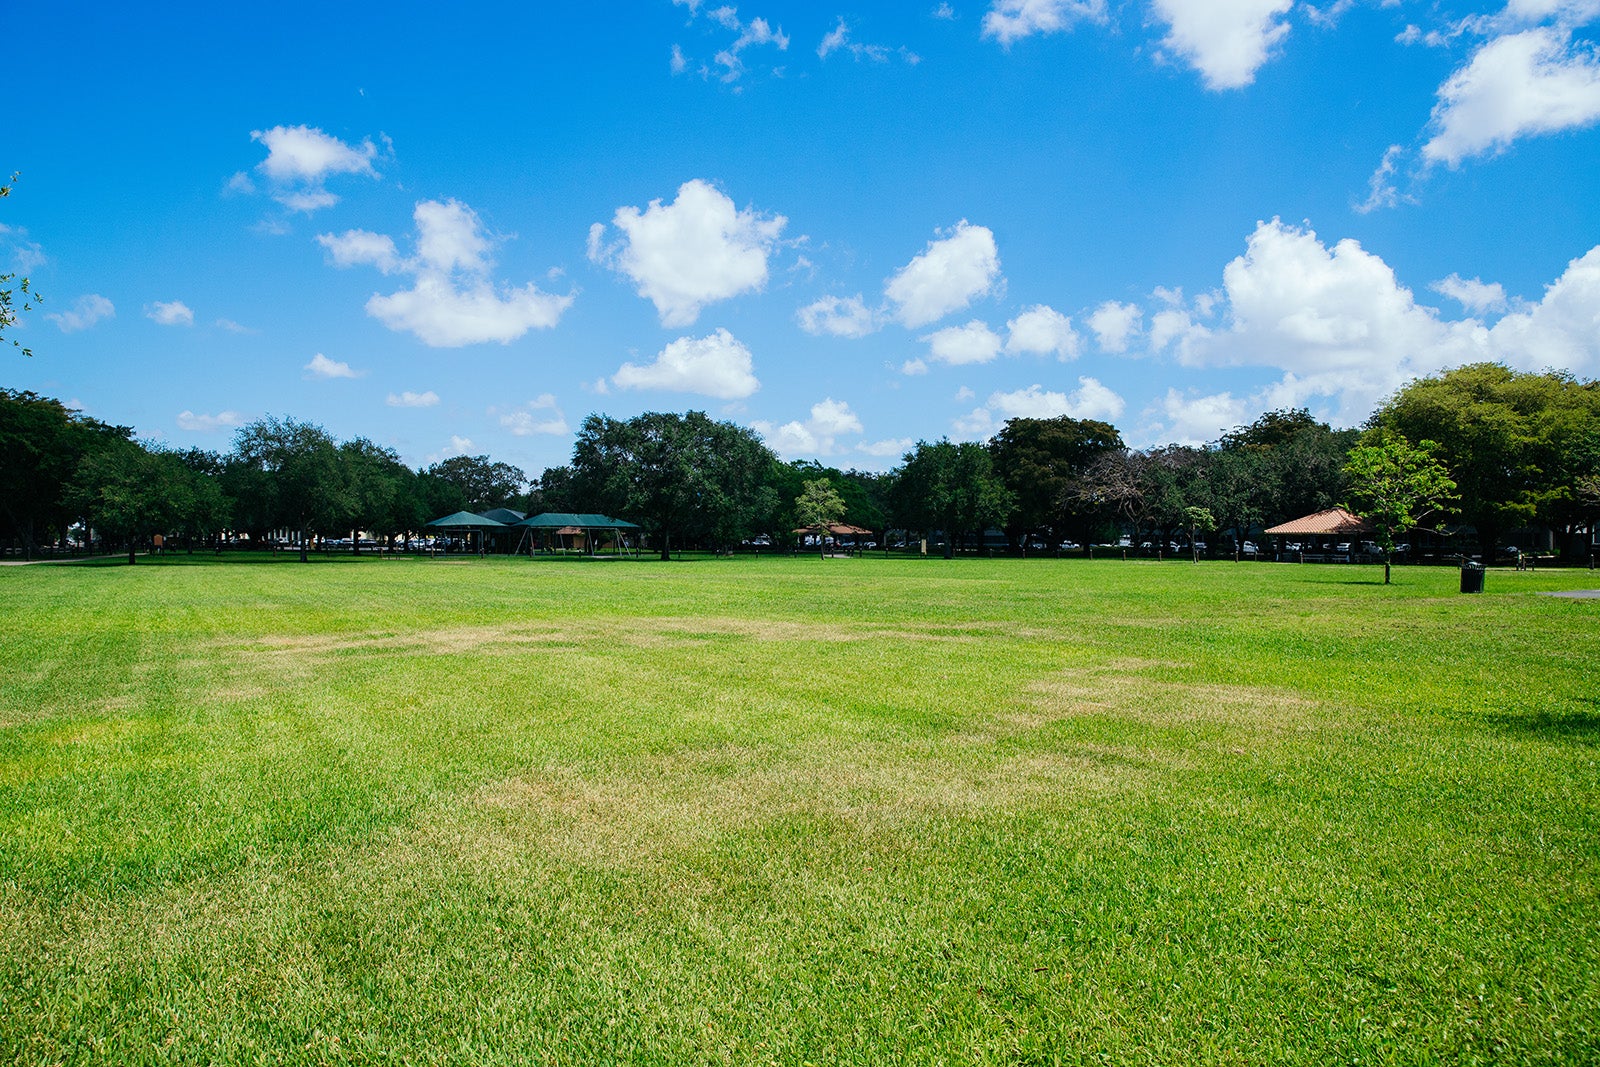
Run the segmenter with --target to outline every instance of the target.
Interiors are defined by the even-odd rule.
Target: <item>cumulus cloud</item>
[[[755,393],[761,385],[753,373],[751,352],[727,330],[719,327],[713,334],[698,338],[683,337],[669,343],[651,364],[641,366],[625,362],[610,379],[612,385],[624,389],[648,389],[692,393],[728,400],[743,399]]]
[[[0,264],[7,264],[12,271],[23,273],[34,271],[49,261],[40,243],[28,239],[26,228],[0,225],[0,256]]]
[[[751,209],[739,210],[731,199],[710,183],[696,178],[681,185],[675,201],[669,205],[653,199],[643,211],[628,205],[617,209],[611,224],[621,232],[621,239],[606,245],[606,226],[599,222],[590,227],[589,259],[630,277],[640,295],[653,301],[663,326],[681,327],[693,324],[705,306],[764,286],[768,278],[768,260],[788,220],[780,215],[764,216]]]
[[[883,439],[879,441],[858,443],[855,447],[856,452],[877,458],[899,457],[910,451],[915,443],[911,437]]]
[[[1014,418],[1051,418],[1059,416],[1112,421],[1121,416],[1126,406],[1122,397],[1093,377],[1083,376],[1078,379],[1078,388],[1070,393],[1047,390],[1038,384],[1010,392],[1000,391],[992,393],[984,405],[955,420],[953,424],[958,433],[973,439],[988,438],[1008,420]]]
[[[405,391],[398,394],[391,392],[386,399],[386,405],[393,407],[420,408],[436,406],[440,401],[439,395],[430,390],[421,393],[410,391]]]
[[[1007,322],[1008,337],[1005,346],[1006,354],[1022,354],[1055,355],[1059,360],[1066,361],[1077,358],[1081,350],[1081,338],[1072,325],[1070,318],[1043,304],[1032,306]]]
[[[214,414],[198,414],[186,409],[177,415],[176,422],[180,429],[193,432],[214,432],[224,429],[236,428],[243,425],[245,419],[240,413],[229,410]]]
[[[1097,307],[1087,320],[1089,326],[1095,334],[1100,348],[1107,353],[1120,354],[1126,352],[1133,338],[1137,336],[1141,328],[1142,312],[1136,304],[1107,301]]]
[[[1269,60],[1272,48],[1288,34],[1289,28],[1283,17],[1293,8],[1293,0],[1151,0],[1156,17],[1169,27],[1161,45],[1199,71],[1207,88],[1214,90],[1240,88],[1253,82],[1257,70]]]
[[[342,268],[365,264],[373,266],[386,275],[396,273],[404,269],[405,265],[392,238],[388,236],[354,228],[339,235],[330,233],[318,235],[316,239],[328,252],[335,266]]]
[[[994,38],[1007,49],[1017,40],[1037,34],[1049,34],[1069,30],[1081,21],[1102,23],[1108,20],[1105,0],[994,0],[983,19],[982,32],[984,37]],[[955,14],[944,5],[944,13],[936,11],[936,17],[953,18]]]
[[[987,363],[995,359],[1000,352],[1002,345],[1001,338],[991,330],[987,324],[979,320],[973,320],[962,326],[949,327],[921,337],[930,345],[930,356],[936,362],[954,366]]]
[[[330,359],[321,353],[316,353],[313,357],[303,368],[308,378],[325,379],[351,379],[360,377],[360,372],[353,370],[348,363]]]
[[[1589,126],[1600,120],[1600,57],[1592,46],[1574,44],[1569,29],[1554,27],[1537,27],[1495,38],[1478,49],[1466,66],[1454,73],[1439,90],[1432,118],[1433,134],[1421,150],[1426,163],[1443,163],[1453,168],[1468,158],[1503,150],[1520,137]]]
[[[335,266],[372,265],[385,274],[411,274],[413,286],[387,295],[374,294],[365,305],[367,313],[395,332],[409,332],[430,347],[454,347],[487,342],[511,343],[532,329],[552,329],[577,296],[545,293],[532,282],[520,287],[495,284],[490,277],[494,264],[489,254],[493,243],[477,214],[469,206],[453,200],[419,202],[414,209],[416,254],[400,259],[392,238],[360,230],[317,236]]]
[[[1447,279],[1435,286],[1455,298],[1476,302],[1479,315],[1491,311],[1501,299],[1516,308],[1492,323],[1477,317],[1451,319],[1420,303],[1385,261],[1349,238],[1327,247],[1311,229],[1274,221],[1259,224],[1243,252],[1223,269],[1222,322],[1179,351],[1179,363],[1189,366],[1253,365],[1277,369],[1283,376],[1256,399],[1271,407],[1307,404],[1312,398],[1327,398],[1338,405],[1332,418],[1347,425],[1358,423],[1379,402],[1410,379],[1469,362],[1499,361],[1523,370],[1559,369],[1584,377],[1600,373],[1600,246],[1572,261],[1537,302],[1517,302],[1490,284]]]
[[[1169,443],[1197,446],[1219,439],[1224,432],[1247,421],[1250,405],[1228,392],[1208,395],[1197,395],[1170,388],[1151,413],[1161,420],[1161,439]]]
[[[107,298],[98,294],[87,294],[79,297],[68,311],[57,313],[46,313],[45,318],[54,322],[63,333],[71,333],[88,329],[104,319],[114,317],[115,311],[113,303]]]
[[[803,330],[813,335],[826,334],[850,338],[860,338],[868,335],[878,328],[877,317],[866,307],[861,294],[848,298],[830,296],[824,297],[798,310],[797,318]]]
[[[970,305],[974,299],[992,293],[1000,282],[1000,263],[993,233],[987,227],[972,225],[964,218],[952,229],[930,241],[925,250],[887,280],[884,290],[898,320],[911,329],[927,325]]]
[[[376,179],[380,176],[373,166],[380,152],[369,138],[353,146],[314,127],[299,125],[252,131],[251,138],[266,146],[269,155],[255,168],[268,180],[273,198],[292,211],[310,213],[337,203],[339,198],[324,187],[329,177],[348,174]],[[253,193],[256,186],[242,173],[231,178],[227,188],[230,192]]]
[[[162,302],[157,301],[145,306],[145,316],[158,324],[170,326],[192,326],[194,321],[193,311],[181,301]]]
[[[1509,306],[1503,286],[1497,283],[1484,283],[1478,278],[1464,279],[1456,272],[1431,284],[1429,288],[1458,302],[1469,311],[1480,314],[1485,312],[1504,311]]]
[[[846,434],[860,434],[864,430],[859,419],[846,402],[836,401],[830,397],[812,406],[809,418],[803,421],[793,421],[777,426],[769,422],[755,421],[750,424],[778,454],[786,458],[833,455],[836,451],[837,438]]]
[[[571,430],[553,394],[546,393],[518,408],[499,414],[500,425],[516,436],[551,435],[565,435]]]

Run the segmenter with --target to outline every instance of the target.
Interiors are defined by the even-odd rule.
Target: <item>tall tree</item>
[[[801,492],[794,500],[796,521],[802,528],[814,528],[818,530],[819,557],[826,558],[826,528],[839,522],[845,512],[845,502],[828,478],[804,481]]]
[[[955,443],[943,438],[936,443],[920,442],[906,455],[897,475],[892,496],[897,521],[908,527],[930,532],[936,529],[945,532],[945,558],[952,558],[957,540],[976,534],[979,538],[987,527],[1005,523],[1014,505],[1012,495],[994,471],[989,450],[973,442]]]
[[[353,509],[347,475],[336,444],[324,429],[318,425],[269,416],[240,428],[235,438],[235,452],[245,471],[262,476],[251,480],[254,488],[262,492],[266,517],[272,526],[298,530],[301,562],[308,562],[308,542],[313,533],[337,532]]]
[[[1424,440],[1414,445],[1395,432],[1376,429],[1364,437],[1363,443],[1351,450],[1346,468],[1349,484],[1347,509],[1363,516],[1375,529],[1378,544],[1384,554],[1384,583],[1390,584],[1392,555],[1399,538],[1431,516],[1444,512],[1456,487],[1444,465],[1435,457],[1436,443]]]
[[[1563,506],[1572,499],[1572,487],[1600,447],[1600,384],[1579,382],[1564,372],[1522,373],[1496,363],[1472,364],[1410,383],[1387,401],[1373,416],[1371,426],[1391,430],[1412,441],[1430,440],[1437,443],[1437,456],[1458,484],[1461,520],[1476,528],[1481,547],[1488,555],[1508,532],[1538,522],[1561,525]]]
[[[599,414],[587,417],[579,431],[573,453],[574,488],[582,498],[598,502],[607,513],[635,520],[660,540],[662,560],[669,560],[672,538],[700,538],[722,548],[736,543],[771,506],[772,492],[766,478],[775,457],[753,432],[729,422],[716,422],[700,411],[684,413],[646,413],[622,422]]]
[[[138,442],[124,440],[84,457],[72,482],[72,495],[77,508],[102,535],[126,541],[129,564],[137,563],[136,549],[141,541],[154,535],[169,533],[196,512],[195,490],[200,476],[189,470],[177,455],[144,449]]]
[[[1088,538],[1086,515],[1070,513],[1066,505],[1076,499],[1069,491],[1072,484],[1099,456],[1124,447],[1118,429],[1105,422],[1060,416],[1051,418],[1011,418],[988,443],[995,471],[1011,494],[1015,505],[1005,529],[1011,546],[1026,545],[1029,533],[1047,531],[1062,534],[1072,522],[1083,537]]]
[[[458,488],[464,500],[464,509],[478,512],[519,503],[529,479],[521,469],[506,463],[493,461],[487,455],[451,457],[428,468],[428,474]]]
[[[40,540],[65,535],[74,515],[70,487],[83,458],[132,440],[132,429],[99,422],[63,405],[60,401],[27,392],[0,389],[0,516],[21,543],[25,556],[32,556]]]

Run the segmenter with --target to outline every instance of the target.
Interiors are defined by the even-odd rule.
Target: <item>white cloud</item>
[[[885,439],[874,442],[864,442],[856,445],[855,451],[865,455],[879,458],[892,457],[899,457],[910,451],[915,443],[911,437]]]
[[[256,331],[237,322],[226,318],[218,318],[215,323],[217,327],[234,334],[254,334]]]
[[[89,329],[101,320],[114,317],[115,311],[113,303],[107,298],[98,294],[87,294],[77,299],[70,310],[59,313],[46,313],[45,318],[54,322],[64,334]]]
[[[27,239],[27,229],[19,227],[11,227],[0,223],[0,237],[5,237],[10,239],[0,243],[0,265],[8,265],[11,271],[25,273],[33,271],[44,265],[49,260],[40,244]]]
[[[736,82],[747,70],[741,53],[752,46],[772,45],[780,51],[786,51],[791,40],[781,27],[775,27],[764,18],[756,17],[746,22],[740,19],[736,8],[730,5],[721,5],[705,12],[707,18],[736,35],[735,40],[716,54],[713,61],[720,71],[719,77],[722,82]],[[691,23],[700,13],[700,0],[674,0],[674,4],[689,7]],[[674,73],[679,73],[689,65],[687,59],[675,45],[673,63]],[[702,64],[700,70],[703,77],[709,77],[711,69]]]
[[[570,428],[553,395],[546,393],[518,408],[500,415],[500,424],[516,436],[549,435],[563,435],[570,432]]]
[[[849,52],[857,62],[864,59],[876,62],[887,62],[894,50],[885,45],[866,44],[852,40],[848,26],[844,18],[840,17],[836,27],[825,36],[817,50],[818,59],[826,59],[829,54],[841,50]],[[908,62],[915,64],[921,59],[901,48],[900,55]]]
[[[1132,339],[1140,332],[1142,310],[1134,304],[1105,301],[1088,318],[1088,324],[1096,336],[1099,345],[1104,352],[1118,354],[1126,352]]]
[[[973,320],[963,326],[949,327],[919,338],[929,343],[931,358],[936,362],[952,365],[966,365],[992,362],[998,355],[1002,346],[1001,338],[990,329],[987,324],[979,320]]]
[[[628,205],[616,210],[612,223],[623,235],[619,241],[603,247],[604,225],[596,222],[589,231],[589,259],[625,274],[636,284],[638,293],[654,303],[663,326],[682,327],[694,323],[705,306],[764,286],[768,277],[768,258],[788,220],[781,216],[763,216],[750,209],[738,210],[731,199],[706,181],[695,179],[681,185],[674,203],[665,206],[660,199],[652,200],[644,211]]]
[[[1182,393],[1171,387],[1154,411],[1162,421],[1162,440],[1181,445],[1201,445],[1220,438],[1224,432],[1245,422],[1248,412],[1247,403],[1227,392],[1201,396]]]
[[[318,235],[316,239],[329,253],[334,265],[343,268],[364,264],[374,266],[384,275],[392,274],[404,269],[405,265],[398,253],[394,240],[389,236],[362,230],[350,230],[341,235],[327,234]]]
[[[813,335],[827,334],[850,338],[860,338],[873,333],[878,327],[876,316],[865,305],[861,294],[848,298],[826,296],[798,310],[797,318],[803,330]]]
[[[1401,194],[1395,184],[1394,177],[1398,163],[1404,152],[1403,146],[1397,144],[1389,147],[1380,163],[1369,179],[1369,191],[1367,199],[1354,207],[1359,214],[1368,214],[1380,208],[1392,208],[1403,202],[1409,202],[1410,198]]]
[[[956,19],[956,14],[951,4],[946,0],[941,0],[932,13],[932,17],[936,19],[950,21]]]
[[[354,174],[376,179],[379,175],[372,165],[380,151],[370,139],[351,145],[316,128],[300,125],[252,131],[251,138],[267,146],[268,156],[256,167],[271,183],[272,197],[292,211],[309,213],[337,203],[338,197],[324,188],[326,180],[335,175]],[[237,174],[228,182],[228,191],[247,193],[256,191],[247,175]]]
[[[319,181],[332,174],[351,173],[378,177],[371,164],[377,155],[377,148],[369,139],[354,147],[324,133],[321,129],[303,126],[292,127],[280,126],[264,131],[252,131],[251,138],[267,146],[269,156],[258,167],[263,173],[276,180]]]
[[[1031,418],[1042,419],[1064,416],[1073,418],[1112,421],[1121,416],[1126,406],[1123,398],[1093,377],[1082,376],[1078,379],[1079,387],[1071,393],[1047,391],[1039,383],[1016,391],[992,393],[984,405],[955,420],[953,426],[960,433],[975,440],[990,436],[1007,420],[1014,418]]]
[[[475,446],[473,441],[468,437],[457,435],[452,435],[448,444],[436,452],[429,455],[425,462],[430,465],[455,456],[470,455]]]
[[[1254,399],[1269,407],[1300,406],[1315,398],[1333,399],[1338,409],[1328,417],[1347,426],[1358,423],[1385,397],[1411,379],[1470,362],[1499,361],[1523,370],[1558,369],[1582,376],[1600,373],[1600,246],[1572,261],[1537,302],[1517,302],[1496,286],[1452,276],[1434,286],[1484,314],[1503,304],[1517,308],[1491,325],[1475,317],[1448,319],[1434,308],[1418,304],[1412,290],[1401,284],[1388,264],[1350,239],[1326,247],[1313,231],[1275,221],[1260,224],[1248,240],[1246,251],[1224,267],[1223,324],[1192,338],[1179,352],[1178,363],[1189,366],[1250,365],[1275,368],[1283,377]],[[1179,396],[1189,408],[1197,407],[1194,398]],[[1185,422],[1198,434],[1199,421]]]
[[[1000,263],[993,233],[986,227],[973,225],[963,218],[953,229],[929,242],[925,250],[887,280],[884,293],[896,309],[896,317],[906,326],[913,329],[929,324],[969,305],[975,298],[992,293],[1000,279]]]
[[[1081,350],[1081,338],[1073,327],[1070,318],[1043,304],[1030,307],[1007,323],[1008,336],[1005,347],[1007,354],[1054,354],[1059,360],[1066,361],[1077,358]]]
[[[365,305],[367,313],[393,331],[409,332],[431,347],[455,347],[493,341],[508,345],[531,329],[552,329],[575,300],[575,292],[564,296],[544,292],[531,282],[521,287],[497,286],[490,279],[492,243],[476,213],[465,204],[453,200],[419,202],[414,210],[417,255],[401,260],[390,237],[354,229],[341,235],[324,234],[317,237],[339,268],[368,263],[384,273],[412,274],[413,286],[388,295],[373,295]]]
[[[830,397],[814,405],[807,421],[792,421],[776,427],[770,422],[757,421],[750,424],[779,455],[788,458],[831,455],[835,453],[837,438],[845,434],[859,434],[863,432],[862,424],[846,402],[836,401]]]
[[[244,419],[240,413],[229,410],[214,414],[198,414],[186,409],[176,417],[176,422],[180,429],[195,432],[213,432],[224,429],[235,428],[243,425]]]
[[[302,369],[307,372],[307,377],[321,379],[353,379],[361,376],[361,372],[353,370],[348,363],[330,359],[321,353],[316,353],[313,357]]]
[[[1199,71],[1207,88],[1214,90],[1238,88],[1251,84],[1258,69],[1267,62],[1271,50],[1290,30],[1283,17],[1293,8],[1293,0],[1151,0],[1156,16],[1169,27],[1162,45]]]
[[[1575,45],[1568,30],[1540,27],[1495,38],[1480,48],[1465,67],[1455,72],[1440,89],[1432,117],[1434,133],[1421,150],[1426,162],[1457,166],[1463,159],[1503,150],[1520,137],[1589,126],[1600,120],[1600,58],[1592,46]]]
[[[646,366],[624,363],[610,379],[612,384],[621,389],[649,389],[700,394],[726,400],[743,399],[755,393],[761,385],[752,372],[752,358],[749,349],[724,329],[720,328],[715,333],[701,338],[684,337],[669,343],[657,356],[654,362]]]
[[[1497,283],[1484,283],[1479,278],[1463,279],[1456,272],[1446,278],[1432,283],[1429,288],[1459,302],[1469,311],[1480,314],[1485,312],[1504,311],[1509,306],[1503,286]]]
[[[145,316],[158,324],[170,326],[179,325],[192,327],[194,319],[192,310],[181,301],[162,302],[157,301],[145,306]]]
[[[406,391],[398,394],[390,392],[386,399],[386,405],[393,407],[421,408],[436,406],[440,401],[439,395],[430,390],[421,393]]]
[[[996,38],[1004,48],[1009,48],[1016,40],[1037,34],[1048,34],[1069,30],[1079,21],[1105,22],[1107,18],[1105,0],[994,0],[982,21],[982,36]],[[946,14],[936,13],[936,17],[953,17],[953,12]]]
[[[914,376],[928,373],[928,367],[925,361],[917,358],[913,358],[904,362],[900,369],[902,374],[909,376]]]

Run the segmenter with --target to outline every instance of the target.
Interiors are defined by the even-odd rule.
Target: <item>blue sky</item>
[[[532,474],[566,460],[583,417],[698,408],[757,429],[782,456],[884,470],[917,439],[983,439],[1010,417],[1065,414],[1111,420],[1133,445],[1207,441],[1269,409],[1300,405],[1339,425],[1354,425],[1406,379],[1478,359],[1600,377],[1600,0],[1527,0],[1482,4],[1393,0],[1013,0],[843,4],[640,0],[624,3],[478,5],[465,15],[409,3],[240,14],[230,5],[14,5],[5,15],[12,104],[0,129],[0,168],[22,177],[0,209],[0,266],[29,273],[48,302],[13,332],[35,355],[6,354],[0,384],[53,395],[156,441],[226,450],[236,426],[267,413],[318,421],[339,437],[369,436],[418,466],[464,451],[514,463]]]

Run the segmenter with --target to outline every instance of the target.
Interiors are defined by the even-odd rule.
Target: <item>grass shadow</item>
[[[1600,745],[1600,698],[1579,698],[1580,702],[1590,705],[1590,709],[1571,711],[1542,711],[1529,715],[1495,715],[1491,720],[1503,730],[1527,734],[1546,741],[1586,744],[1593,746]]]

